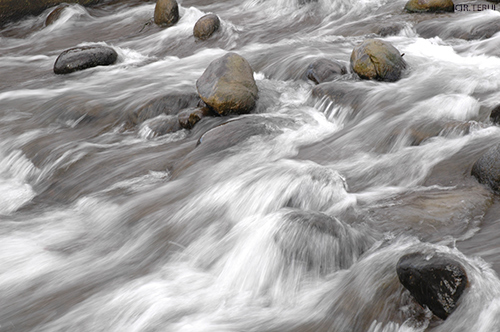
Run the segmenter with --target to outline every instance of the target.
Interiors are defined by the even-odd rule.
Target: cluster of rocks
[[[178,2],[175,0],[158,0],[155,7],[154,16],[154,23],[162,27],[169,27],[175,25],[180,19]],[[220,27],[220,20],[218,16],[214,14],[207,14],[199,19],[196,23],[193,29],[193,35],[198,40],[205,40],[212,36]]]

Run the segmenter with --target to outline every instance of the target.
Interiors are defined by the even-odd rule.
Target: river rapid
[[[500,21],[500,12],[492,10],[423,15],[403,13],[406,0],[188,0],[180,1],[180,22],[168,29],[153,25],[154,1],[110,1],[94,7],[69,5],[51,26],[44,23],[50,11],[6,25],[0,32],[0,332],[55,331],[182,331],[483,332],[500,331],[500,199],[470,175],[471,166],[486,150],[500,142],[500,128],[489,121],[490,110],[500,102],[500,35],[487,29]],[[260,96],[254,113],[237,117],[206,117],[192,128],[156,136],[147,119],[136,121],[139,109],[163,96],[178,96],[189,105],[196,94],[195,83],[210,63],[231,50],[246,58],[253,69]],[[464,266],[470,282],[455,311],[444,322],[416,304],[398,281],[395,265],[402,255],[413,252],[434,252],[452,257]],[[361,80],[350,72],[325,86],[326,98],[304,74],[308,65],[320,57],[335,59],[348,66],[352,49],[366,38],[380,38],[395,45],[409,65],[401,80],[393,83]],[[95,43],[115,48],[119,62],[65,75],[55,75],[52,69],[57,56],[66,49]],[[209,12],[221,18],[221,30],[206,41],[195,41],[191,32],[197,20]],[[337,237],[307,223],[318,220],[336,224]]]

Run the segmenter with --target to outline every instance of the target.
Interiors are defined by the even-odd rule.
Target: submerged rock
[[[220,26],[220,20],[218,16],[214,14],[207,14],[199,19],[196,23],[193,29],[193,34],[196,39],[201,40],[205,40],[212,36],[212,34],[218,30]]]
[[[32,15],[37,15],[41,14],[44,10],[50,7],[63,3],[76,3],[84,6],[89,5],[97,4],[100,0],[0,0],[0,26],[10,21],[19,19],[25,16]]]
[[[317,84],[334,80],[338,76],[346,74],[347,70],[344,65],[337,61],[322,58],[315,61],[308,67],[306,72],[307,78],[311,80]]]
[[[140,132],[142,132],[144,136],[148,138],[152,138],[164,135],[170,133],[175,132],[182,129],[177,118],[173,116],[167,116],[163,115],[152,119],[147,120],[141,125]]]
[[[105,66],[114,64],[117,61],[118,55],[114,49],[110,47],[97,45],[98,46],[88,46],[72,48],[62,52],[56,60],[53,70],[55,74],[67,74],[76,71],[78,71],[97,66]]]
[[[410,0],[405,5],[404,9],[409,12],[454,12],[454,4],[452,0]]]
[[[348,225],[335,218],[319,212],[297,210],[293,210],[283,215],[283,223],[273,238],[280,248],[283,254],[290,263],[297,264],[303,264],[306,269],[323,273],[328,273],[336,271],[340,269],[347,269],[374,243],[374,239],[368,236],[364,236]]]
[[[189,108],[197,107],[201,102],[201,100],[195,92],[182,93],[176,92],[155,99],[136,109],[128,113],[126,116],[127,127],[132,127],[145,121],[163,114],[168,115],[177,115],[182,110]]]
[[[188,109],[183,111],[178,114],[178,121],[181,127],[185,129],[192,129],[199,121],[205,117],[216,115],[207,107],[201,107],[194,109]]]
[[[486,185],[490,188],[497,193],[500,193],[500,144],[496,146],[491,148],[477,160],[474,164],[472,168],[471,173],[479,182]]]
[[[45,21],[45,26],[48,26],[52,24],[59,19],[65,8],[69,7],[68,6],[67,4],[62,4],[52,11],[47,17]]]
[[[178,22],[179,18],[179,13],[178,4],[176,0],[158,0],[155,7],[154,16],[154,23],[160,26],[164,27],[168,27],[174,25]]]
[[[258,96],[258,89],[253,76],[253,71],[247,60],[235,53],[227,53],[227,54],[211,63],[196,83],[196,87],[201,98],[206,104],[220,115],[239,114],[243,114],[251,112],[255,107]]]
[[[457,303],[468,284],[468,279],[464,267],[457,261],[444,255],[434,254],[431,255],[418,252],[405,255],[398,261],[396,269],[400,282],[411,294],[420,305],[426,306],[438,317],[444,320],[456,309]]]
[[[393,82],[399,80],[403,71],[407,66],[398,50],[391,43],[376,39],[368,39],[353,49],[350,60],[352,70],[362,79],[373,79],[381,81],[386,81]]]

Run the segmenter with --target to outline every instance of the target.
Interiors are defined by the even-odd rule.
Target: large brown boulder
[[[417,252],[402,256],[397,264],[397,274],[401,283],[411,294],[416,301],[422,306],[426,306],[438,317],[444,320],[456,309],[459,299],[468,285],[468,280],[466,272],[461,263],[449,257],[437,253],[431,254]]]
[[[398,50],[390,43],[377,39],[368,39],[353,49],[350,60],[351,68],[360,78],[365,79],[393,82],[399,80],[403,71],[407,66]]]
[[[41,13],[46,9],[50,7],[55,6],[62,3],[76,3],[82,5],[90,5],[95,4],[99,2],[99,0],[0,0],[0,26],[7,22],[19,19],[25,16],[32,15],[37,15]]]
[[[154,23],[160,26],[167,27],[171,26],[177,23],[179,19],[179,13],[178,4],[176,0],[158,0],[155,7],[154,16]]]
[[[405,6],[405,10],[409,12],[454,12],[454,4],[452,0],[409,0]]]
[[[253,71],[247,60],[235,53],[228,53],[210,64],[200,78],[196,81],[196,87],[201,98],[207,105],[220,115],[239,114],[243,114],[251,112],[255,107],[258,96],[258,89],[253,76]]]
[[[219,29],[220,25],[220,20],[218,16],[214,14],[207,14],[199,19],[196,23],[193,29],[193,33],[194,37],[198,40],[205,40],[209,38],[214,33]]]

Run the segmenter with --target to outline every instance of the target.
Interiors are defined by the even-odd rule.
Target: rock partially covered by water
[[[471,173],[479,182],[486,185],[494,191],[500,194],[500,144],[491,148],[483,155],[476,161],[472,168]]]
[[[193,34],[196,39],[201,40],[205,40],[212,36],[212,34],[218,30],[220,26],[220,20],[218,16],[214,14],[207,14],[199,19],[196,23],[193,29]]]
[[[100,0],[0,0],[0,26],[9,21],[16,20],[29,15],[37,15],[41,13],[46,9],[53,6],[63,3],[76,3],[84,6],[88,5],[97,4]]]
[[[235,53],[229,53],[212,62],[197,81],[196,86],[199,94],[201,98],[206,104],[220,115],[239,114],[243,114],[251,112],[255,107],[258,96],[258,89],[253,76],[253,71],[247,60]]]
[[[112,65],[117,61],[118,55],[114,49],[110,47],[97,45],[99,46],[88,46],[72,48],[62,52],[56,60],[53,70],[55,74],[66,74],[77,71],[86,69],[91,67]]]
[[[47,17],[45,21],[45,25],[48,26],[52,24],[59,19],[61,15],[64,11],[64,9],[68,7],[68,4],[62,4],[53,10]]]
[[[337,61],[330,60],[325,58],[322,58],[315,61],[308,67],[306,72],[307,78],[311,80],[317,84],[334,80],[338,76],[346,74],[347,70],[343,64]]]
[[[154,23],[160,26],[164,27],[168,27],[174,25],[178,22],[179,18],[179,13],[178,4],[176,0],[158,0],[155,7],[154,16]]]
[[[362,79],[366,79],[393,82],[399,80],[403,71],[407,66],[398,50],[391,43],[376,39],[368,39],[353,49],[350,60],[352,70]]]
[[[207,107],[199,107],[194,109],[187,109],[183,111],[178,114],[178,121],[181,127],[185,129],[192,129],[195,125],[197,123],[202,119],[209,116],[213,116],[215,114]]]
[[[348,269],[375,241],[373,238],[363,235],[348,225],[335,218],[319,212],[298,210],[291,210],[283,215],[283,223],[273,238],[280,248],[283,254],[291,264],[303,264],[306,269],[310,271],[315,271],[321,274],[334,272],[340,269]]]
[[[405,6],[405,10],[409,12],[454,12],[454,4],[452,0],[409,0]]]
[[[438,317],[444,320],[456,309],[459,300],[468,284],[468,280],[466,272],[464,268],[458,261],[440,254],[426,254],[418,252],[405,255],[401,257],[397,264],[397,274],[402,285],[409,290],[416,301],[422,306],[426,306]]]

